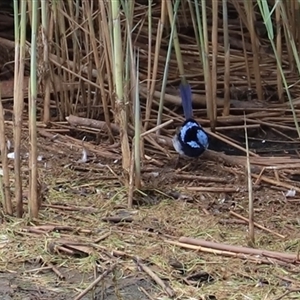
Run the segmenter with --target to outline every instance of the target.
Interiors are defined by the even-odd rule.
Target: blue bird
[[[193,119],[192,99],[192,95],[191,88],[189,84],[180,84],[180,92],[185,119],[185,121],[179,129],[176,134],[173,138],[172,142],[175,149],[180,155],[191,157],[198,157],[208,148],[209,144],[209,138],[207,134],[198,122]]]

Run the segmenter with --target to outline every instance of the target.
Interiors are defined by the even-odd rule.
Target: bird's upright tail
[[[189,84],[180,84],[180,92],[182,103],[185,119],[189,119],[193,117],[192,99],[192,95],[191,88]]]

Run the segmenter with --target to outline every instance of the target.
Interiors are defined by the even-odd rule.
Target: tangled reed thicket
[[[227,90],[233,107],[245,107],[238,100],[248,100],[247,107],[257,107],[257,101],[251,100],[267,101],[272,100],[282,102],[286,99],[281,76],[276,59],[259,6],[259,1],[246,1],[228,0],[215,4],[211,1],[198,2],[186,1],[180,2],[176,23],[186,76],[193,88],[195,105],[202,107],[206,105],[205,90],[212,88],[205,80],[205,69],[201,54],[207,50],[199,47],[198,37],[202,35],[204,43],[208,45],[208,60],[212,69],[212,57],[216,55],[215,71],[210,72],[212,77],[216,72],[216,99],[218,108],[223,106],[223,99]],[[79,2],[50,1],[48,13],[49,29],[46,42],[49,49],[49,67],[45,69],[43,50],[45,45],[39,33],[39,62],[38,66],[41,84],[40,89],[41,95],[45,90],[45,84],[50,84],[52,93],[51,98],[55,103],[60,121],[70,114],[77,114],[86,118],[104,119],[103,110],[105,105],[113,110],[109,112],[110,118],[115,107],[113,76],[115,66],[112,54],[112,20],[110,3],[105,1]],[[166,6],[167,1],[133,1],[123,3],[121,17],[122,41],[122,56],[124,63],[124,74],[125,96],[130,104],[132,97],[131,91],[134,84],[131,79],[128,39],[131,38],[134,48],[139,50],[139,74],[143,116],[155,121],[165,67],[171,27]],[[298,9],[300,4],[296,1],[278,1],[271,17],[277,54],[282,66],[286,81],[294,98],[299,96],[299,64],[292,48],[299,49]],[[171,113],[168,109],[180,104],[177,88],[180,80],[175,54],[172,53],[169,65],[165,104],[166,109],[164,119],[168,118]],[[269,1],[269,8],[272,9],[276,1]],[[197,6],[202,19],[197,19]],[[212,28],[216,19],[217,29]],[[128,25],[132,35],[128,36]]]

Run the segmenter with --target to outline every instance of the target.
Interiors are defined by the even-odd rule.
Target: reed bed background
[[[219,228],[208,228],[205,220],[198,222],[198,211],[191,205],[174,204],[174,215],[170,216],[163,201],[157,209],[141,207],[137,220],[132,217],[133,211],[108,218],[127,198],[127,206],[131,209],[142,199],[147,202],[157,192],[162,197],[177,198],[189,202],[189,196],[181,193],[192,193],[196,199],[206,197],[212,201],[215,194],[222,195],[239,193],[238,199],[249,199],[249,209],[239,209],[250,216],[240,224],[249,224],[251,245],[255,245],[254,234],[254,216],[261,220],[272,217],[272,211],[264,211],[265,215],[254,215],[255,188],[270,186],[276,191],[295,193],[300,192],[297,169],[300,164],[297,151],[300,133],[297,119],[300,115],[299,54],[300,44],[299,17],[299,1],[228,0],[212,1],[207,0],[141,1],[125,0],[103,1],[4,1],[0,5],[4,30],[0,32],[1,84],[0,133],[3,175],[2,194],[4,214],[21,217],[28,212],[33,224],[17,231],[28,247],[30,243],[24,233],[35,238],[57,232],[71,231],[75,228],[73,239],[81,240],[83,249],[65,240],[54,241],[43,253],[43,266],[55,258],[62,265],[88,272],[94,263],[82,267],[81,262],[73,257],[67,261],[56,257],[58,252],[70,255],[84,254],[90,260],[92,251],[99,251],[105,256],[111,248],[117,250],[114,258],[131,259],[149,275],[149,270],[137,262],[141,257],[162,270],[162,279],[171,283],[171,290],[150,273],[151,278],[162,288],[158,294],[181,299],[193,299],[187,297],[210,297],[210,288],[199,294],[193,280],[185,278],[182,283],[170,270],[167,257],[177,247],[197,249],[174,240],[180,236],[214,237],[221,234]],[[188,83],[192,86],[196,119],[206,128],[212,139],[212,145],[198,168],[187,162],[178,170],[169,171],[168,164],[176,159],[172,147],[171,139],[183,118],[178,88],[180,83]],[[108,193],[114,192],[107,205],[91,196],[86,205],[79,209],[79,197],[74,205],[62,199],[54,190],[59,182],[67,182],[68,190],[86,189],[92,193]],[[136,230],[137,238],[152,229],[156,213],[159,220],[169,219],[170,226],[163,222],[162,239],[144,238],[145,245],[137,244],[138,254],[123,241],[123,236]],[[84,235],[96,234],[83,228],[91,228],[98,220],[100,214],[103,223],[133,222],[133,227],[105,227],[103,248],[98,247]],[[276,245],[275,249],[282,252],[296,236],[296,228],[268,223],[267,229],[261,224],[259,228],[283,239],[290,235],[290,241]],[[279,157],[273,153],[257,154],[253,146],[261,135],[272,131],[273,142],[282,150]],[[48,170],[48,161],[41,167],[38,154],[52,152],[58,166],[68,169],[72,165],[73,173],[65,170],[61,178],[57,169]],[[59,227],[54,221],[57,211],[66,207],[78,216],[58,212],[69,229]],[[13,138],[14,151],[13,169],[7,157],[7,145]],[[245,235],[237,231],[226,242],[243,244]],[[176,258],[194,260],[199,264],[196,252],[184,258],[188,250],[181,249]],[[268,299],[268,292],[255,290],[253,299]],[[199,209],[211,218],[210,209],[214,211],[215,204]],[[44,202],[45,195],[50,189],[50,198],[59,199],[58,203]],[[252,137],[252,143],[241,139],[237,130],[241,130],[243,135]],[[236,288],[242,284],[241,277],[231,280]],[[106,166],[108,174],[99,170],[98,162]],[[198,233],[193,222],[206,228]],[[89,205],[93,206],[91,216],[85,217]],[[180,190],[179,195],[169,191],[170,186]],[[41,244],[31,250],[39,256]],[[28,152],[29,160],[24,160],[24,146]],[[234,155],[222,153],[227,146]],[[83,157],[74,164],[75,153]],[[248,178],[248,189],[236,187],[245,184]],[[293,148],[293,155],[281,155]],[[229,205],[229,217],[236,216]],[[222,293],[220,288],[215,294],[218,300]],[[28,252],[21,255],[24,260],[28,260]],[[92,173],[101,174],[101,178],[95,179]],[[257,245],[265,246],[259,236]],[[152,222],[148,227],[143,222],[148,219]],[[274,261],[283,269],[283,262]],[[221,268],[212,276],[222,273]],[[8,233],[16,233],[12,227]],[[228,290],[227,295],[236,295]],[[189,273],[196,270],[192,266]]]

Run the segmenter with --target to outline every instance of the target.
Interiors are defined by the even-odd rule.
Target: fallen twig
[[[274,300],[278,300],[282,299],[286,296],[294,292],[295,292],[299,293],[300,291],[300,289],[298,289],[290,288],[290,289],[280,296],[273,299]]]
[[[116,267],[118,263],[115,263],[108,269],[104,272],[95,280],[84,290],[78,295],[73,299],[75,300],[79,300],[83,297],[91,290],[102,280],[113,271]]]
[[[173,174],[174,178],[182,180],[197,180],[198,183],[200,181],[204,182],[208,182],[213,183],[211,182],[222,183],[228,183],[228,179],[217,177],[207,176],[203,176],[188,174]]]
[[[283,239],[285,239],[285,236],[273,231],[273,230],[267,228],[255,222],[254,221],[254,226],[260,229],[275,235]],[[249,221],[249,220],[241,215],[236,213],[232,211],[230,211],[230,214],[248,223]]]
[[[252,174],[252,177],[257,178],[261,179],[259,180],[273,185],[282,187],[286,189],[293,189],[297,192],[300,193],[300,188],[290,184],[283,182],[272,179],[262,175],[260,176],[261,175]]]
[[[224,192],[225,193],[234,193],[239,192],[239,188],[235,187],[225,187],[227,186],[221,187],[195,187],[191,186],[193,187],[178,187],[178,189],[184,189],[189,191],[206,192],[213,192],[220,193]]]
[[[41,204],[41,207],[46,207],[60,210],[75,211],[80,211],[84,212],[93,213],[97,212],[100,210],[90,207],[79,207],[62,205],[52,204],[48,204],[45,203]],[[24,204],[28,204],[28,201],[24,201]]]
[[[139,286],[139,289],[151,300],[156,300],[141,286]]]
[[[166,285],[150,268],[145,265],[141,263],[139,258],[135,257],[133,260],[135,261],[139,268],[140,268],[150,276],[158,285],[162,287],[165,292],[171,297],[174,297],[175,295],[175,294],[174,290]]]

